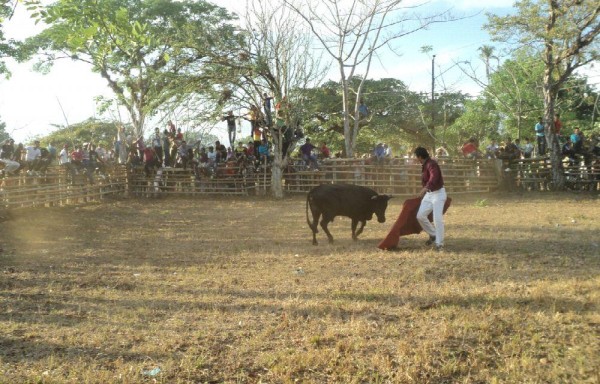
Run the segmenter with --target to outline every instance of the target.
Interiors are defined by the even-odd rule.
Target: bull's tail
[[[306,208],[306,218],[308,226],[309,226],[314,233],[317,233],[318,231],[316,223],[312,223],[309,217],[309,206],[311,198],[310,192],[308,195],[307,193]],[[311,215],[312,213],[312,206],[311,208]]]

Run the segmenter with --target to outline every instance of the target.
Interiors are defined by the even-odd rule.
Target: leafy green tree
[[[4,60],[5,58],[12,57],[18,57],[18,43],[12,39],[5,39],[4,32],[2,27],[5,21],[13,16],[18,2],[16,0],[12,1],[4,0],[0,2],[0,74],[9,75],[9,71]]]
[[[522,0],[515,3],[515,12],[506,16],[489,15],[486,28],[495,40],[504,42],[516,47],[529,46],[539,52],[539,60],[544,64],[544,70],[542,86],[544,99],[544,114],[546,135],[552,166],[552,176],[556,188],[564,188],[565,178],[562,166],[561,150],[557,135],[554,134],[554,118],[558,93],[563,86],[573,75],[576,70],[600,58],[599,44],[597,38],[600,31],[600,8],[595,1],[567,0],[563,1],[549,0]]]
[[[537,56],[527,50],[519,50],[509,59],[504,61],[500,67],[490,77],[490,81],[483,91],[485,95],[495,102],[497,111],[505,118],[503,122],[507,134],[513,137],[531,136],[533,132],[533,127],[543,112],[543,97],[542,86],[544,66]]]
[[[495,104],[490,98],[484,97],[479,97],[475,99],[466,101],[464,113],[459,117],[449,129],[445,139],[446,147],[451,153],[455,153],[462,144],[470,138],[474,138],[482,143],[487,139],[499,140],[498,126],[501,119]]]
[[[232,24],[233,16],[224,9],[204,1],[144,0],[59,0],[45,7],[39,0],[26,2],[34,17],[50,26],[39,34],[27,40],[25,48],[30,56],[36,54],[41,57],[41,66],[50,65],[57,60],[67,58],[87,63],[107,81],[119,104],[126,107],[137,135],[143,135],[145,120],[161,108],[191,93],[200,94],[212,92],[210,78],[205,77],[204,66],[238,41]]]
[[[49,134],[38,138],[44,145],[51,142],[57,146],[67,144],[71,147],[82,143],[89,142],[104,146],[106,148],[112,148],[115,139],[117,134],[117,128],[121,122],[113,121],[104,121],[91,118],[65,127],[56,126],[57,129]],[[133,127],[125,127],[132,133]]]

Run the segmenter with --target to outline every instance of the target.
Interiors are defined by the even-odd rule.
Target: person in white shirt
[[[27,166],[29,174],[38,170],[41,164],[40,163],[41,154],[40,143],[38,140],[34,140],[33,146],[29,146],[25,148],[26,152],[25,155],[25,159]]]
[[[64,144],[62,149],[59,154],[58,161],[59,161],[59,165],[63,166],[70,173],[72,177],[78,174],[78,170],[76,168],[71,162],[71,155],[68,148],[68,144]]]

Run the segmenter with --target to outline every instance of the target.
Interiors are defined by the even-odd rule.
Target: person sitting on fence
[[[3,159],[8,159],[8,160],[12,159],[12,157],[14,153],[15,148],[14,147],[14,140],[10,139],[5,140],[5,141],[0,149],[0,158]]]
[[[51,153],[46,149],[48,148],[41,147],[40,149],[41,155],[39,159],[39,163],[38,170],[39,173],[46,173],[49,166],[50,166],[51,162]]]
[[[244,143],[240,141],[239,143],[238,141],[238,146],[235,148],[234,153],[235,158],[239,160],[240,159],[244,157],[246,157],[246,149],[243,144]]]
[[[574,165],[576,162],[576,153],[574,149],[573,148],[573,144],[571,141],[571,137],[567,138],[565,143],[562,147],[561,152],[562,155],[568,158],[570,165]]]
[[[127,161],[127,165],[132,168],[139,166],[142,164],[141,158],[140,158],[137,150],[135,147],[131,147],[129,150]]]
[[[189,155],[189,148],[186,141],[185,140],[181,140],[178,145],[177,148],[177,159],[176,166],[181,166],[184,170],[187,169],[188,161],[190,160]]]
[[[584,138],[583,133],[577,126],[575,129],[574,127],[574,132],[570,135],[570,139],[572,144],[572,148],[575,153],[578,154],[583,152],[583,148]]]
[[[386,143],[383,144],[384,150],[384,155],[386,159],[390,159],[393,157],[392,154],[392,150],[390,146]]]
[[[262,164],[266,164],[270,162],[270,150],[268,141],[266,139],[262,139],[261,144],[258,149],[259,157],[260,161]]]
[[[313,168],[314,169],[318,169],[318,165],[316,157],[314,156],[312,152],[315,148],[312,144],[310,140],[310,138],[306,138],[305,143],[300,148],[300,153],[306,165],[309,169]]]
[[[510,161],[511,160],[520,158],[520,149],[513,143],[511,138],[509,137],[508,137],[504,146],[500,152],[499,153],[498,158],[499,158]]]
[[[1,158],[0,159],[0,174],[4,177],[10,176],[17,172],[21,165],[17,162],[12,160]]]
[[[496,140],[492,140],[485,149],[485,157],[489,159],[494,159],[498,157],[498,152],[500,149]]]
[[[521,151],[525,159],[528,159],[532,157],[532,154],[534,149],[534,145],[533,145],[528,137],[526,137],[525,140],[525,144],[521,146]]]
[[[227,157],[227,150],[226,148],[218,139],[215,143],[214,149],[216,154],[216,162],[219,163],[223,163],[226,161]]]
[[[216,165],[217,161],[217,154],[213,146],[209,146],[208,148],[207,157],[207,161],[209,165]]]
[[[155,169],[160,167],[160,160],[154,148],[150,147],[146,147],[144,150],[144,171],[147,178],[157,170]]]
[[[385,157],[385,149],[383,145],[383,143],[378,143],[375,147],[373,151],[373,155],[375,162],[376,165],[383,165]]]
[[[30,175],[37,173],[41,164],[40,161],[41,155],[40,142],[36,139],[32,145],[25,148],[25,160],[28,171],[26,172]]]
[[[446,149],[444,145],[438,147],[435,152],[435,156],[438,158],[449,157],[449,153],[447,149]]]
[[[80,146],[75,146],[74,150],[71,153],[71,163],[73,166],[76,173],[78,174],[83,167],[83,163],[82,162],[83,158],[83,154],[82,149]]]
[[[331,155],[330,150],[327,146],[325,141],[323,141],[320,148],[319,157],[321,159],[326,159],[330,158]]]
[[[468,159],[477,159],[482,157],[480,152],[478,148],[477,142],[475,138],[471,138],[465,143],[464,143],[461,149],[462,152],[464,157]]]
[[[71,175],[71,177],[74,177],[78,172],[71,162],[71,157],[68,150],[68,144],[64,144],[62,149],[59,154],[58,161],[60,166],[66,169]]]
[[[249,161],[253,162],[256,160],[255,153],[254,145],[253,141],[249,141],[246,147],[246,157],[247,157]]]

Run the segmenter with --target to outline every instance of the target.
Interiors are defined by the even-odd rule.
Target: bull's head
[[[374,195],[370,198],[373,202],[373,211],[377,217],[379,223],[384,223],[386,219],[385,218],[385,212],[387,208],[388,202],[392,197],[388,195],[381,195],[377,194],[379,195]]]

